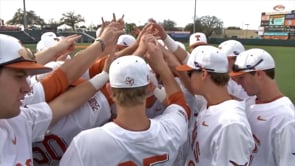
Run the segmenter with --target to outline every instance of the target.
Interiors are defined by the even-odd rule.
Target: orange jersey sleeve
[[[90,78],[91,78],[97,74],[102,72],[103,70],[104,64],[107,58],[107,56],[105,56],[101,58],[96,61],[92,65],[89,69],[89,74]]]
[[[47,77],[41,81],[41,83],[44,89],[44,91],[46,102],[49,102],[67,90],[69,85],[68,80],[65,74],[61,69],[57,69],[51,74]]]
[[[190,116],[190,109],[187,104],[184,96],[182,92],[178,91],[180,92],[177,92],[173,94],[168,97],[168,102],[169,106],[171,104],[177,104],[181,106],[185,109],[186,112],[189,120]]]
[[[114,103],[109,93],[108,93],[106,85],[105,85],[100,89],[102,93],[103,93],[107,100],[110,106],[111,105]]]

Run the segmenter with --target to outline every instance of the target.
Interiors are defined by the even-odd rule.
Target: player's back
[[[72,142],[75,145],[70,146],[61,161],[61,165],[65,164],[74,163],[78,165],[85,165],[89,166],[94,165],[96,166],[101,165],[149,165],[159,163],[164,166],[172,166],[178,153],[179,147],[187,140],[187,127],[183,122],[179,122],[179,126],[175,125],[178,123],[171,124],[169,121],[169,116],[163,116],[161,115],[155,119],[151,119],[151,124],[149,129],[142,131],[133,131],[127,130],[112,122],[105,124],[103,127],[91,129],[83,132],[76,136]],[[177,110],[170,110],[175,112],[175,114],[179,114]],[[175,118],[176,122],[182,118]]]

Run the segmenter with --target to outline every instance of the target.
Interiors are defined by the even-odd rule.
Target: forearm
[[[165,44],[172,53],[173,51],[174,57],[175,55],[177,59],[181,62],[182,62],[186,59],[188,55],[186,51],[179,46],[169,35],[166,35],[166,36],[165,40],[163,40]]]
[[[166,92],[167,96],[169,96],[177,92],[177,91],[181,91],[172,73],[167,64],[168,63],[164,63],[164,65],[163,63],[158,71],[157,71],[160,76],[160,78],[162,81],[164,85]]]
[[[58,120],[74,111],[78,108],[96,93],[96,89],[92,86],[90,82],[87,81],[78,86],[71,89],[70,89],[61,95],[56,98],[51,102],[49,104],[52,110],[52,118],[53,116],[50,126],[54,125]]]
[[[43,64],[45,64],[55,60],[56,58],[57,56],[58,58],[58,52],[54,49],[56,48],[51,47],[50,48],[42,50],[42,51],[36,53],[35,56],[37,63],[45,65]]]
[[[99,42],[95,42],[90,45],[90,46],[83,50],[78,52],[71,60],[67,61],[60,67],[66,75],[69,83],[71,84],[71,83],[79,78],[93,63],[98,58],[105,56],[107,54],[102,50],[101,43]]]
[[[55,99],[49,104],[52,109],[53,118],[52,121],[51,125],[56,123],[59,119],[69,114],[75,110],[83,104],[95,94],[99,89],[103,87],[108,80],[108,73],[107,73],[103,71],[103,72],[97,75],[88,81],[86,81],[80,85],[76,87],[71,89],[59,96]]]

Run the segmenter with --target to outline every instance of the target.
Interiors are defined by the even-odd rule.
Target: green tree
[[[226,28],[228,30],[241,30],[241,28],[239,27],[231,26]]]
[[[177,24],[173,21],[168,19],[169,20],[164,20],[163,23],[161,23],[163,27],[166,31],[173,31],[177,30],[176,25]]]
[[[60,21],[60,22],[68,25],[72,27],[73,30],[75,30],[76,25],[81,22],[85,22],[85,19],[79,14],[75,14],[75,12],[71,11],[70,12],[64,13],[61,15],[63,16]]]
[[[34,24],[43,26],[45,23],[44,21],[40,16],[36,15],[37,14],[33,11],[31,10],[26,12],[27,16],[27,25],[30,26],[34,25]],[[19,24],[23,24],[24,22],[24,13],[22,9],[18,9],[11,20],[7,21],[7,24],[14,25]]]
[[[195,27],[196,32],[201,32],[205,33],[207,37],[210,37],[213,33],[217,34],[221,34],[222,33],[223,25],[223,21],[218,18],[215,16],[203,16],[195,20]],[[193,27],[194,25],[191,23],[185,26],[187,27],[183,28],[187,31],[193,32]]]
[[[45,26],[48,28],[57,29],[58,26],[62,24],[60,21],[54,20],[53,18],[49,20],[47,25]]]

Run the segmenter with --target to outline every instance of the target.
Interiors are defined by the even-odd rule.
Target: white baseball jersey
[[[185,97],[185,99],[191,111],[191,115],[188,124],[188,134],[187,132],[188,137],[187,141],[181,147],[175,163],[173,164],[176,166],[181,166],[185,165],[187,156],[189,155],[193,155],[192,152],[190,144],[192,143],[192,139],[194,131],[194,125],[197,117],[202,107],[205,107],[207,103],[205,98],[202,96],[198,95],[194,95],[187,90],[183,85],[179,78],[176,78],[176,80],[180,86]]]
[[[234,80],[230,79],[229,79],[227,87],[227,89],[229,93],[230,94],[240,99],[247,99],[249,97],[246,92],[241,85],[237,84]]]
[[[193,133],[191,135],[191,149],[192,151],[187,158],[186,165],[191,166],[197,165],[200,166],[228,166],[237,164],[238,165],[248,165],[250,161],[250,157],[251,153],[254,148],[254,142],[251,131],[250,127],[245,111],[245,101],[229,100],[216,105],[211,106],[204,110],[201,110],[198,116],[194,125]]]
[[[0,119],[0,165],[6,166],[17,165],[17,166],[24,165],[32,165],[33,161],[32,154],[32,142],[38,141],[42,140],[45,133],[52,119],[52,113],[50,107],[45,103],[38,103],[38,104],[22,107],[19,115],[13,118],[9,119]]]
[[[156,97],[152,104],[148,107],[148,105],[146,105],[146,113],[149,118],[153,118],[157,116],[162,114],[165,109],[165,107]]]
[[[35,82],[31,84],[31,91],[25,95],[23,102],[22,100],[23,105],[27,105],[34,104],[41,102],[44,102],[45,100],[45,95],[42,83],[40,82]],[[32,79],[34,79],[33,77]]]
[[[103,125],[110,120],[111,114],[110,107],[108,102],[103,93],[99,91],[99,92],[78,109],[74,112],[63,118],[56,124],[51,128],[50,128],[42,142],[35,142],[33,145],[33,151],[34,165],[52,165],[50,166],[58,165],[59,162],[66,149],[71,142],[74,137],[81,131],[87,129]]]
[[[253,156],[252,166],[260,166],[264,165],[271,166],[290,166],[295,164],[295,146],[294,142],[295,134],[295,112],[293,103],[287,97],[283,97],[269,103],[259,104],[252,104],[247,107],[247,113],[248,117],[255,140],[256,146]]]
[[[158,163],[164,166],[169,166],[173,165],[175,159],[180,146],[187,140],[187,117],[184,109],[178,105],[172,104],[166,108],[162,115],[160,115],[155,118],[150,120],[151,123],[150,128],[144,131],[130,131],[123,128],[112,122],[108,123],[101,127],[83,131],[75,137],[61,160],[60,165],[63,166],[73,165],[98,166],[100,165],[105,166],[117,165],[121,166],[130,165],[141,165],[146,166]]]

